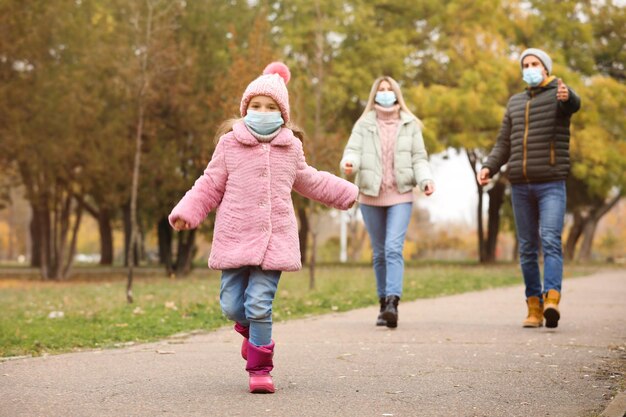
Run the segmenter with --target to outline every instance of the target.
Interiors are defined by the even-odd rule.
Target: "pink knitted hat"
[[[291,75],[288,67],[283,62],[272,62],[264,69],[263,74],[249,84],[244,93],[241,101],[240,108],[241,116],[244,117],[247,113],[247,108],[250,101],[253,97],[261,95],[270,97],[276,101],[281,111],[282,116],[285,123],[289,122],[289,99],[286,85],[289,81]]]

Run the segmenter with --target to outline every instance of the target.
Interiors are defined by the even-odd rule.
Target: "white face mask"
[[[523,69],[523,80],[531,87],[535,87],[539,85],[543,80],[543,75],[541,69],[536,67],[534,68],[527,68]]]
[[[392,91],[378,91],[375,98],[375,102],[384,107],[390,107],[394,105],[396,103],[397,99],[395,93]]]
[[[253,131],[261,135],[267,135],[273,133],[285,123],[280,112],[261,112],[249,110],[244,118],[244,123]]]

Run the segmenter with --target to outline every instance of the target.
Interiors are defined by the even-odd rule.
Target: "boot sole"
[[[250,393],[265,393],[263,394],[273,393],[276,391],[275,390],[273,386],[265,385],[263,386],[256,386],[252,389],[250,389]]]
[[[546,321],[546,324],[545,324],[547,328],[554,328],[558,327],[558,322],[560,318],[560,313],[555,309],[551,308],[547,308],[544,312],[543,314]]]
[[[254,381],[256,382],[251,382],[249,385],[249,389],[250,393],[273,393],[275,392],[275,388],[273,382],[274,381]]]

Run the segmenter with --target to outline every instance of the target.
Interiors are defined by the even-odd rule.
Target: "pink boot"
[[[272,340],[271,345],[261,346],[258,347],[248,342],[248,346],[247,350],[248,356],[246,369],[249,373],[249,388],[251,393],[275,393],[275,388],[270,373],[273,368],[273,352],[275,344]]]
[[[237,321],[234,327],[235,331],[236,331],[244,337],[241,348],[241,355],[244,360],[247,360],[247,353],[249,334],[249,327],[246,327],[242,325],[238,322]]]

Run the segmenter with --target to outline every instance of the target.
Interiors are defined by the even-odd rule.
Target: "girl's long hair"
[[[222,136],[229,132],[233,130],[234,124],[238,122],[243,120],[243,118],[233,118],[223,121],[218,127],[214,138],[214,142],[217,143]],[[305,134],[301,128],[294,124],[291,121],[283,127],[290,129],[297,138],[302,142],[304,142]]]
[[[388,76],[380,76],[373,82],[367,102],[363,112],[359,119],[361,119],[369,112],[374,108],[375,102],[375,97],[378,90],[379,86],[382,81],[387,81],[390,85],[396,96],[397,101],[400,106],[400,109],[405,112],[412,116],[417,122],[420,127],[423,128],[423,124],[421,120],[410,111],[405,102],[400,88],[398,83],[392,78]]]

